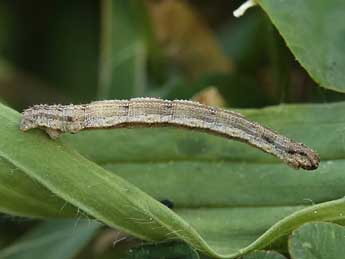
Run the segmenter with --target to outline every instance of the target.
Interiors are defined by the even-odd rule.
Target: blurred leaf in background
[[[18,1],[1,1],[10,18],[7,36],[8,46],[0,57],[17,70],[21,71],[17,78],[12,79],[17,85],[14,95],[33,96],[25,103],[19,103],[25,97],[17,97],[18,103],[14,99],[13,104],[17,107],[39,102],[54,102],[87,101],[93,99],[97,90],[99,34],[99,4],[94,1],[74,1],[70,3],[58,1],[44,1],[38,0],[33,3]],[[36,78],[37,83],[28,80],[29,87],[25,82],[25,78]],[[7,95],[6,87],[3,95]],[[26,76],[22,79],[23,72]],[[37,89],[33,86],[37,84]]]
[[[345,5],[342,1],[305,0],[279,1],[261,0],[240,19],[232,18],[232,11],[244,1],[155,0],[49,1],[37,0],[33,2],[3,0],[0,4],[0,100],[19,110],[36,103],[77,103],[100,99],[130,98],[136,96],[156,96],[172,99],[194,99],[208,104],[238,108],[255,108],[284,103],[320,102],[324,104],[279,105],[271,108],[242,110],[247,116],[311,146],[320,153],[322,161],[319,170],[311,174],[293,171],[268,156],[241,144],[198,133],[166,129],[141,129],[87,132],[74,136],[64,136],[61,141],[51,141],[40,131],[24,134],[18,131],[19,114],[5,106],[0,105],[0,184],[0,210],[6,214],[48,219],[47,223],[39,224],[39,220],[15,220],[9,216],[0,216],[0,255],[13,256],[8,258],[44,257],[75,258],[157,258],[207,258],[203,255],[235,257],[256,249],[272,249],[277,251],[256,251],[243,258],[278,259],[291,257],[312,258],[305,253],[319,251],[322,259],[331,258],[326,250],[341,251],[334,239],[341,241],[342,226],[322,223],[299,226],[306,222],[318,220],[344,224],[343,160],[344,156],[343,103],[330,103],[345,100],[343,92],[344,43]],[[175,238],[186,242],[147,243],[133,237],[153,240],[168,241]],[[168,200],[174,205],[171,210],[157,201]],[[89,218],[93,217],[112,227],[102,227]],[[50,220],[57,217],[74,219]],[[286,240],[290,234],[289,248]],[[203,251],[198,256],[196,249]]]
[[[101,225],[101,224],[85,220],[76,221],[74,220],[58,220],[54,221],[52,220],[41,224],[33,229],[23,237],[18,240],[15,244],[0,251],[0,258],[7,259],[28,259],[47,258],[54,259],[71,258],[81,251],[92,238]]]
[[[136,96],[143,96],[146,90],[146,74],[148,55],[148,46],[150,35],[150,29],[145,7],[143,1],[131,0],[119,0],[115,1],[111,0],[102,0],[102,32],[99,75],[100,75],[98,92],[99,98],[106,99],[124,99]]]
[[[208,24],[204,20],[187,2],[178,0],[156,1],[148,1],[149,9],[155,34],[166,57],[172,60],[168,63],[175,63],[181,72],[188,78],[194,79],[208,73],[231,73],[233,65],[230,59],[225,56]]]

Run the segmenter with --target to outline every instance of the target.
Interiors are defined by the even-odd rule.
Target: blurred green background
[[[251,9],[239,19],[232,17],[232,11],[240,5],[241,1],[129,1],[100,2],[96,1],[9,1],[1,0],[0,6],[0,92],[2,100],[19,110],[36,103],[77,103],[100,99],[129,98],[135,96],[159,96],[165,98],[190,98],[203,89],[212,86],[217,88],[226,105],[232,107],[258,107],[275,104],[293,102],[325,102],[343,97],[317,87],[307,74],[295,60],[278,33],[265,14],[259,7]]]
[[[47,1],[1,0],[0,6],[0,101],[20,111],[28,106],[39,103],[85,103],[93,100],[127,98],[138,96],[153,96],[170,99],[193,99],[212,105],[231,107],[261,107],[283,103],[328,102],[345,99],[343,95],[318,87],[296,60],[264,12],[258,7],[252,8],[240,19],[233,18],[232,12],[244,1],[212,0],[203,1],[199,0],[183,1],[164,0],[158,1],[111,0],[97,1],[86,0],[64,1]],[[39,222],[2,215],[0,219],[1,239],[0,247],[10,244]],[[104,232],[93,239],[93,243],[103,243],[96,238],[103,240],[108,245]],[[86,259],[87,250],[78,257]]]

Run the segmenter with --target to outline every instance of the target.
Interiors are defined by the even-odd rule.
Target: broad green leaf
[[[142,1],[126,0],[102,0],[102,33],[101,46],[100,69],[99,98],[117,99],[143,95],[145,89],[146,75],[147,49],[147,38],[148,22],[144,12],[145,7]]]
[[[328,259],[343,258],[345,253],[345,248],[344,244],[345,240],[345,228],[341,226],[335,224],[329,223],[309,223],[302,226],[293,232],[289,241],[289,250],[290,254],[293,259]]]
[[[286,259],[286,257],[276,252],[272,251],[256,251],[254,252],[249,254],[243,257],[242,259]]]
[[[91,221],[74,219],[76,220],[58,220],[48,221],[41,224],[31,231],[18,241],[10,246],[1,250],[0,251],[0,258],[7,259],[35,259],[39,258],[60,259],[71,259],[89,242],[101,225],[101,224]]]
[[[322,86],[340,92],[345,92],[345,75],[343,72],[345,69],[345,54],[344,50],[345,40],[345,2],[342,0],[326,1],[322,0],[306,0],[302,1],[296,0],[257,0],[260,5],[268,15],[285,40],[288,46],[301,64],[308,72],[314,80]]]
[[[82,212],[101,221],[110,226],[117,228],[137,237],[147,240],[159,240],[180,239],[187,240],[195,247],[213,253],[205,242],[195,230],[186,222],[162,204],[156,201],[136,187],[128,183],[117,176],[103,169],[80,155],[72,149],[65,146],[58,141],[51,141],[44,133],[36,131],[25,134],[18,129],[20,114],[0,104],[0,119],[2,123],[0,127],[0,133],[2,137],[0,144],[0,157],[12,164],[38,183],[47,188],[53,193],[75,206]],[[0,199],[1,208],[8,206],[8,202]],[[62,216],[66,212],[59,206],[60,212],[56,216]],[[41,196],[40,200],[46,203],[47,197]],[[33,211],[31,215],[36,215],[38,211]],[[33,183],[32,188],[36,189]]]
[[[77,209],[72,207],[66,202],[51,193],[50,191],[28,176],[21,170],[12,163],[5,159],[4,157],[0,156],[0,177],[1,181],[0,188],[0,211],[8,214],[20,216],[41,217],[53,217],[60,216],[58,217],[68,216],[72,217],[77,214]]]
[[[173,129],[122,129],[86,132],[76,135],[65,135],[65,139],[87,157],[131,182],[159,200],[168,199],[173,202],[175,211],[193,225],[211,245],[220,251],[236,253],[253,242],[269,228],[268,233],[251,247],[257,249],[266,245],[279,237],[283,236],[303,222],[317,218],[324,220],[333,220],[344,213],[344,200],[322,204],[326,207],[308,207],[311,205],[338,199],[344,196],[344,176],[343,172],[345,148],[343,127],[345,123],[342,113],[345,108],[345,103],[336,103],[332,104],[304,105],[284,105],[257,110],[243,110],[247,116],[309,145],[319,152],[322,161],[319,169],[313,172],[296,171],[281,164],[274,158],[243,144],[204,134]],[[280,220],[298,210],[297,214],[280,221]],[[270,229],[276,222],[277,226]],[[304,212],[299,210],[307,208]]]
[[[159,240],[182,239],[195,248],[212,257],[234,258],[255,249],[261,249],[285,237],[293,230],[304,223],[317,220],[345,222],[345,199],[337,199],[344,196],[344,176],[342,168],[344,163],[343,130],[344,119],[341,112],[345,107],[345,103],[279,106],[260,110],[245,110],[247,116],[305,143],[319,151],[323,162],[316,172],[295,171],[279,163],[276,159],[244,145],[201,133],[164,129],[145,129],[95,131],[63,136],[63,142],[74,146],[85,156],[117,174],[112,174],[86,159],[59,141],[51,141],[40,131],[24,133],[18,131],[18,114],[2,105],[0,111],[0,132],[3,138],[0,144],[0,155],[49,190],[86,213],[111,226],[119,228],[132,235],[149,240]],[[168,198],[174,205],[174,212],[152,199],[144,193],[121,178],[125,178],[159,200]],[[65,216],[63,211],[57,216]]]

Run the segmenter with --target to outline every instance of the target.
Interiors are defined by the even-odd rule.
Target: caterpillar
[[[83,130],[106,128],[111,128],[154,127],[162,127],[166,126],[179,127],[194,130],[204,131],[208,133],[219,135],[223,137],[240,141],[251,145],[275,156],[290,166],[297,169],[302,168],[308,170],[312,170],[317,168],[320,160],[317,153],[303,144],[297,142],[277,133],[272,130],[245,118],[242,114],[228,110],[204,105],[196,102],[184,100],[166,100],[154,98],[135,98],[127,100],[114,100],[96,101],[89,104],[75,105],[36,105],[25,110],[22,117],[20,128],[23,132],[33,128],[40,128],[45,130],[51,138],[56,138],[62,133],[76,133]]]

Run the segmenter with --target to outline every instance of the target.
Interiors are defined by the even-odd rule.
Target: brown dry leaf
[[[221,94],[216,87],[211,86],[211,87],[206,88],[199,92],[195,95],[192,98],[192,100],[199,102],[206,105],[221,107],[224,107],[226,103],[224,99]]]
[[[147,1],[156,37],[161,45],[165,55],[185,71],[187,76],[193,79],[197,78],[206,73],[218,72],[225,73],[231,72],[233,66],[231,62],[225,55],[223,51],[220,47],[213,33],[204,20],[186,2],[177,0],[171,0],[155,1],[151,0]]]

